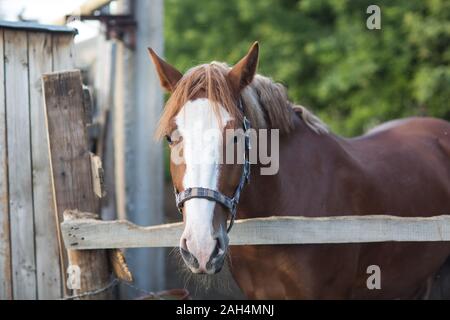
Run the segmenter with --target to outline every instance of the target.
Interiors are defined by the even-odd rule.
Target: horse
[[[416,299],[426,297],[434,276],[450,254],[450,242],[392,242],[336,244],[266,245],[228,247],[227,220],[229,215],[245,218],[280,216],[328,217],[343,215],[363,215],[388,214],[404,217],[418,217],[450,213],[450,123],[440,119],[425,117],[412,117],[385,123],[359,137],[345,138],[332,133],[322,121],[306,108],[295,104],[289,100],[284,86],[256,72],[259,58],[259,45],[256,41],[245,56],[232,67],[224,63],[214,62],[194,67],[183,74],[162,59],[149,47],[149,51],[162,87],[171,94],[162,112],[156,135],[169,141],[171,152],[170,170],[173,184],[184,223],[184,230],[180,240],[180,251],[186,265],[192,273],[211,274],[219,272],[229,254],[231,275],[248,299]],[[229,129],[241,129],[247,120],[253,128],[279,132],[279,167],[276,174],[264,175],[260,171],[265,165],[258,161],[251,163],[251,172],[244,177],[247,162],[221,163],[219,156],[226,145],[234,144],[226,138],[225,131]],[[377,265],[381,273],[381,289],[369,289],[367,285],[367,267]],[[217,130],[223,134],[201,139],[197,135],[210,130]],[[207,153],[213,161],[199,162]],[[237,191],[243,195],[230,205],[226,200],[236,200]],[[174,152],[186,161],[174,161]],[[250,182],[241,187],[243,178]],[[254,145],[261,143],[258,138]]]

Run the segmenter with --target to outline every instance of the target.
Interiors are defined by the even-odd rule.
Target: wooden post
[[[68,209],[90,212],[99,212],[99,200],[94,193],[91,164],[91,158],[88,147],[85,112],[86,108],[83,102],[83,94],[81,74],[78,70],[58,73],[48,74],[43,75],[43,87],[47,120],[47,124],[53,182],[53,188],[56,204],[56,209],[61,223],[63,219],[63,212]],[[107,254],[106,250],[92,250],[86,251],[68,250],[69,264],[79,265],[81,273],[81,290],[74,290],[74,294],[80,294],[93,291],[107,287],[110,282],[110,274],[108,265]],[[96,295],[85,297],[89,299],[106,299],[112,297],[111,292],[107,290]]]
[[[149,59],[147,48],[149,45],[161,54],[163,49],[163,0],[146,1],[140,0],[135,2],[134,13],[138,26],[136,34],[134,93],[136,101],[134,152],[135,152],[135,160],[132,170],[134,170],[133,191],[131,200],[133,205],[130,209],[128,218],[139,225],[157,225],[164,222],[163,200],[164,180],[163,151],[162,144],[154,140],[154,134],[163,105],[163,96],[157,76]],[[165,249],[161,248],[133,250],[130,254],[130,261],[136,261],[136,268],[133,268],[136,282],[149,290],[162,290],[165,286]]]
[[[134,67],[134,54],[132,49],[126,46],[124,42],[118,41],[116,45],[116,57],[114,87],[114,107],[112,111],[112,115],[114,143],[114,168],[116,207],[117,218],[122,219],[126,219],[129,208],[131,202],[130,197],[134,190],[131,190],[133,179],[133,161],[134,157],[133,146],[131,142],[135,139],[132,135],[133,128],[136,124],[134,123],[135,103],[133,87],[135,85],[133,77],[135,72]],[[127,14],[131,11],[128,0],[119,0],[117,4],[119,14]]]
[[[127,41],[117,43],[115,92],[116,92],[113,112],[115,165],[115,176],[118,219],[128,219],[133,222],[142,225],[152,225],[164,223],[163,200],[163,151],[162,144],[153,139],[155,129],[163,104],[163,96],[158,79],[148,55],[147,47],[151,46],[160,54],[163,49],[163,0],[146,1],[142,0],[134,1],[120,0],[118,4],[121,13],[132,13],[137,23],[135,49],[126,45]],[[127,252],[128,260],[138,286],[153,291],[164,289],[165,275],[165,249],[135,249]]]

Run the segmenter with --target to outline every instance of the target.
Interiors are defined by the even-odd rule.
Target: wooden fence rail
[[[384,215],[370,215],[368,216],[347,216],[314,218],[300,217],[275,217],[237,220],[230,234],[230,245],[237,245],[307,244],[332,243],[359,243],[397,241],[450,241],[450,215],[443,215],[431,217],[400,217]],[[146,227],[137,226],[127,221],[120,220],[114,221],[102,221],[90,219],[66,220],[60,225],[66,247],[70,249],[96,249],[119,248],[154,247],[174,247],[178,245],[183,228],[182,223],[177,223]],[[64,214],[70,215],[71,211]]]

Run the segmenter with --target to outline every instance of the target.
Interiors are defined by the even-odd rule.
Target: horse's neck
[[[330,185],[335,175],[335,165],[352,167],[351,160],[343,146],[343,140],[331,134],[317,134],[307,127],[303,121],[298,120],[295,131],[286,136],[280,137],[279,160],[279,172],[274,175],[261,175],[261,165],[252,165],[250,182],[244,189],[239,207],[239,218],[273,215],[297,215],[310,210],[318,210],[317,206],[320,202],[321,193],[326,192],[325,188]]]

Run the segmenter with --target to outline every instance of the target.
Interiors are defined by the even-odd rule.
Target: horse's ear
[[[236,93],[240,93],[241,90],[251,83],[253,79],[256,72],[258,62],[259,50],[259,46],[258,42],[254,42],[247,54],[235,65],[231,69],[228,74],[229,81]]]
[[[148,48],[149,53],[152,60],[156,68],[157,73],[159,77],[160,81],[162,87],[169,92],[173,92],[178,82],[183,76],[178,70],[166,62],[162,59],[150,48]]]

